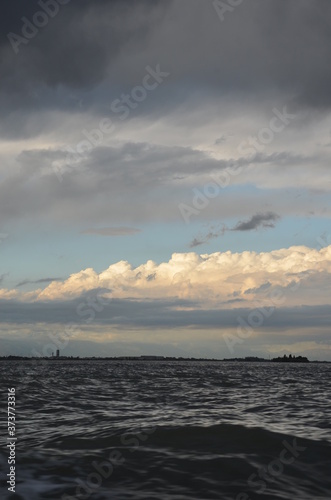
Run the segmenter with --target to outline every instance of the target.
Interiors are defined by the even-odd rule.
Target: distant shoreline
[[[268,359],[255,357],[235,358],[225,358],[221,359],[211,358],[178,357],[158,356],[150,356],[146,355],[138,356],[127,356],[105,357],[87,357],[89,356],[81,357],[66,356],[42,357],[33,357],[11,355],[7,356],[0,356],[0,361],[48,361],[52,362],[61,361],[82,361],[86,360],[99,361],[156,361],[160,362],[165,361],[190,361],[213,362],[236,362],[243,363],[241,362],[252,363],[287,363],[292,364],[315,363],[331,363],[331,361],[323,361],[315,360],[311,361],[306,358],[301,357],[295,358],[277,357],[279,358]]]

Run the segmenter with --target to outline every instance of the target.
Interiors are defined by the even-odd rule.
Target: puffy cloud
[[[38,294],[38,300],[61,300],[76,297],[89,290],[101,288],[110,290],[113,298],[157,299],[175,297],[183,299],[198,301],[203,305],[211,302],[218,307],[222,307],[230,300],[243,298],[249,306],[253,303],[256,296],[268,302],[273,290],[280,287],[283,295],[292,304],[300,304],[301,296],[311,287],[312,302],[317,300],[322,304],[329,300],[321,294],[328,285],[331,268],[331,245],[319,250],[301,246],[259,253],[246,251],[242,253],[221,252],[199,255],[193,252],[185,253],[175,253],[169,261],[158,264],[150,260],[136,268],[125,261],[116,262],[99,274],[90,268],[74,274],[62,282],[53,282]]]
[[[82,271],[78,273],[72,274],[68,279],[63,282],[54,282],[49,285],[45,290],[41,291],[39,295],[39,299],[43,299],[56,300],[60,298],[67,298],[76,297],[80,295],[84,292],[88,290],[94,289],[99,287],[99,277],[97,273],[91,268]]]
[[[19,296],[18,292],[16,290],[0,289],[0,299],[11,299],[15,298]]]
[[[168,343],[175,346],[181,339],[186,346],[203,347],[202,353],[211,350],[221,356],[229,356],[225,339],[236,338],[236,355],[246,355],[258,352],[280,352],[295,345],[298,353],[311,355],[328,343],[331,312],[331,245],[320,250],[299,246],[259,253],[252,252],[234,253],[229,252],[198,255],[193,252],[173,255],[168,262],[156,263],[150,260],[136,267],[125,261],[116,262],[100,273],[90,268],[74,274],[64,281],[54,281],[43,289],[27,293],[0,289],[0,321],[11,332],[27,331],[27,335],[34,332],[32,324],[39,328],[41,338],[48,332],[58,330],[61,339],[67,329],[74,339],[93,339],[98,342],[115,341],[131,342],[130,338],[150,344]],[[260,323],[252,329],[248,325],[249,337],[242,346],[237,330],[244,327],[253,319]],[[317,357],[324,358],[320,352]]]

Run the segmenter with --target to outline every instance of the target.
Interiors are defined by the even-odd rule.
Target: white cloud
[[[304,297],[305,303],[324,304],[328,303],[329,275],[331,271],[331,246],[319,250],[301,246],[289,247],[291,248],[259,253],[246,251],[242,253],[221,252],[199,255],[193,252],[173,254],[169,261],[158,264],[150,260],[135,268],[126,261],[117,262],[99,274],[91,268],[86,269],[72,275],[65,282],[54,281],[36,295],[37,300],[65,300],[77,297],[84,292],[98,288],[110,289],[112,298],[156,299],[174,297],[199,301],[204,305],[225,306],[237,307],[239,301],[245,301],[245,306],[253,306],[256,299],[268,302],[271,292],[277,287],[281,287],[287,299],[287,305],[299,305]]]

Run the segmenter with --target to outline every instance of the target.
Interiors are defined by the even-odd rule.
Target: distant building
[[[60,352],[58,348],[56,351],[56,357],[59,357],[60,356]]]

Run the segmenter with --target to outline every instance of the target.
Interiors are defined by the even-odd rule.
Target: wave
[[[331,443],[296,437],[291,435],[273,432],[261,428],[227,424],[208,426],[161,426],[136,430],[123,429],[121,433],[99,440],[84,438],[56,438],[43,449],[18,451],[17,482],[17,497],[26,500],[59,499],[66,495],[69,500],[74,498],[109,499],[201,500],[208,499],[243,500],[265,499],[269,500],[299,498],[303,500],[330,499],[331,481],[329,477],[331,462]],[[1,451],[0,458],[1,470],[7,470],[6,454]],[[8,499],[14,497],[6,494],[1,498]]]

